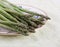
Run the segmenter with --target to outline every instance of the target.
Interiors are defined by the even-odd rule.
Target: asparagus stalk
[[[36,24],[27,18],[25,17],[20,17],[20,18],[28,23],[28,25],[35,27],[37,27],[37,24]]]
[[[50,18],[43,15],[39,14],[35,12],[30,11],[20,7],[20,8],[5,0],[0,0],[0,27],[3,27],[9,29],[13,31],[17,31],[15,32],[20,33],[23,35],[28,35],[28,32],[33,32],[31,33],[35,32],[34,29],[38,27],[39,24],[42,25],[46,24],[43,22],[45,18],[46,20],[50,19]],[[40,16],[42,18],[35,19],[34,16]],[[26,12],[28,15],[25,14]],[[8,6],[9,6],[9,7],[8,8]],[[30,14],[30,17],[29,15]]]
[[[34,33],[35,33],[35,30],[29,29],[29,32]]]
[[[0,19],[6,21],[10,21],[2,15],[0,13]]]
[[[22,30],[17,30],[16,28],[12,28],[6,25],[2,24],[0,24],[0,27],[8,29],[12,31],[16,31],[16,32],[26,36],[27,34],[28,36],[28,34],[21,31]]]
[[[12,13],[18,16],[21,15],[19,16],[23,16],[29,18],[33,16],[34,15],[28,14],[23,14],[25,13],[21,14],[19,13],[10,9],[5,8],[4,10],[9,13]]]
[[[19,28],[19,30],[20,30],[22,35],[28,35],[28,32],[29,30],[23,28]],[[19,31],[18,33],[20,33]]]
[[[28,13],[35,15],[37,15],[47,19],[47,20],[50,19],[49,17],[39,14],[38,13],[26,10],[27,9],[20,8],[7,1],[6,0],[2,0],[5,2],[9,4],[15,8],[20,10],[17,11],[21,10],[19,11],[21,12],[22,11]]]
[[[17,20],[5,11],[4,11],[2,7],[0,5],[0,13],[6,17],[7,18],[14,21],[15,22],[19,22]]]
[[[22,15],[20,10],[16,8],[15,8],[9,4],[9,8],[5,3],[4,5],[3,1],[1,1],[0,6],[1,6],[6,9],[3,10],[14,13],[15,14]]]
[[[25,28],[29,28],[27,26],[22,23],[16,23],[8,21],[4,21],[0,20],[0,23],[10,25],[14,25],[15,27],[15,25],[19,27]]]
[[[8,3],[11,8],[15,10],[21,14],[22,13],[17,7],[13,6],[12,5]],[[1,1],[4,2],[6,1]],[[6,6],[5,5],[5,7],[6,7]],[[8,8],[8,7],[7,6],[7,8]]]
[[[26,23],[23,21],[24,20],[29,22],[27,23],[32,25],[36,27],[37,25],[36,24],[32,22],[27,20],[27,18],[22,16],[20,18],[14,15],[12,15],[16,17],[15,18],[19,19],[22,23]],[[32,24],[32,23],[33,23],[34,24]],[[27,25],[28,24],[26,24],[26,25]]]
[[[27,22],[26,22],[18,17],[16,14],[10,13],[11,15],[15,17],[18,21],[28,26]]]
[[[2,6],[4,8],[8,8],[12,10],[14,10],[11,5],[10,5],[6,3],[2,0],[0,0],[0,6]]]
[[[11,14],[10,15],[14,17],[15,18],[16,18],[21,22],[27,25],[28,27],[28,24],[23,20],[18,17],[19,13],[16,12],[9,9],[3,9],[7,12]]]
[[[30,21],[29,22],[25,16],[24,15],[24,19],[23,16],[19,16],[21,17],[19,18],[25,20],[26,21],[30,24],[36,27],[36,24]],[[14,15],[13,14],[13,16],[14,16]],[[23,22],[24,21],[22,21],[22,22]],[[20,21],[21,21],[21,20],[20,20]]]
[[[31,17],[30,19],[29,17],[30,20],[34,22],[38,25],[40,24],[44,25],[44,21],[43,23],[44,19],[45,18],[41,18],[37,19]]]
[[[13,31],[17,31],[15,29],[8,26],[0,23],[0,27],[1,27],[12,30]]]
[[[10,27],[11,27],[17,30],[15,31],[20,34],[25,35],[25,36],[29,34],[27,34],[28,32],[28,30],[27,29],[16,26],[10,25]]]
[[[11,13],[16,14],[14,15],[19,15],[21,14],[17,12],[7,8],[4,8],[5,11]]]
[[[7,1],[6,0],[2,0],[9,4],[15,8],[17,8],[22,11],[28,13],[35,15],[37,15],[47,19],[51,19],[49,17],[39,14],[35,12],[29,11],[26,9],[20,8]]]
[[[17,26],[9,25],[1,24],[0,22],[0,27],[2,27],[10,30],[15,31],[18,33],[21,33],[23,35],[29,35],[27,34],[28,30],[20,27],[18,28]]]

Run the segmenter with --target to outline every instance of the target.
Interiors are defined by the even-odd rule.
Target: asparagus
[[[30,25],[34,27],[37,27],[37,25],[33,22],[27,18],[25,17],[20,17],[20,18],[28,23],[28,25]]]
[[[34,33],[35,33],[35,30],[29,29],[29,32]]]
[[[29,13],[31,14],[40,16],[47,19],[51,19],[49,17],[39,14],[35,12],[29,11],[26,9],[20,8],[7,1],[6,0],[2,0],[9,4],[15,8],[16,8],[24,12]]]
[[[35,15],[37,15],[47,19],[51,19],[49,17],[39,14],[38,13],[26,10],[27,9],[20,8],[7,1],[6,0],[2,0],[5,2],[9,4],[15,8],[21,10],[20,13],[22,11],[28,13]]]
[[[12,10],[15,10],[11,7],[13,6],[11,6],[3,1],[4,0],[0,0],[0,6],[2,6],[4,8],[8,8]]]
[[[18,6],[14,5],[11,3],[5,0],[0,0],[0,27],[6,28],[16,32],[23,35],[28,35],[28,32],[34,33],[35,32],[34,29],[35,29],[39,26],[37,25],[44,25],[45,24],[44,21],[50,19],[50,18],[41,14],[34,12],[28,10],[20,7],[20,9]],[[40,16],[40,18],[34,18],[34,16]]]
[[[4,10],[7,12],[12,13],[17,15],[17,16],[21,14],[17,12],[10,9],[5,8]]]
[[[0,20],[0,23],[5,24],[12,25],[16,26],[15,25],[19,27],[25,28],[29,28],[27,26],[22,23],[16,23],[8,21],[4,21]]]
[[[23,28],[19,28],[19,30],[20,30],[22,35],[28,35],[28,30]],[[19,31],[18,33],[20,33]]]
[[[16,28],[12,28],[6,25],[2,24],[0,24],[0,27],[8,29],[12,31],[16,31],[18,33],[22,33],[20,34],[27,36],[25,35],[29,35],[25,32],[20,31],[22,30],[17,30]]]
[[[13,6],[12,5],[8,3],[11,8],[15,10],[16,10],[16,12],[20,13],[22,16],[21,12],[22,13],[17,7]],[[6,1],[1,1],[4,2]],[[5,5],[4,7],[6,7]],[[2,4],[2,6],[3,6],[3,5]],[[7,8],[8,8],[8,7],[7,6]]]
[[[24,16],[21,16],[20,14],[20,19],[25,20],[27,22],[29,22],[27,23],[33,26],[37,27],[37,25],[33,22],[29,20]],[[16,18],[17,18],[17,17],[16,16]],[[22,22],[23,22],[23,21],[22,20]]]
[[[17,20],[5,11],[1,8],[3,7],[0,7],[0,13],[6,17],[7,18],[14,21],[15,22],[19,22]]]
[[[41,18],[37,19],[31,17],[30,19],[29,17],[30,20],[34,22],[38,25],[40,24],[44,25],[44,21],[43,23],[44,19],[45,18]]]
[[[9,13],[13,13],[15,15],[20,16],[18,15],[23,16],[25,16],[23,17],[29,18],[33,16],[34,15],[28,14],[21,14],[15,11],[5,8],[4,10]]]
[[[11,27],[17,30],[15,31],[19,34],[26,35],[24,36],[28,35],[27,32],[28,34],[28,30],[24,28],[19,27],[11,25],[9,26]]]
[[[12,13],[9,13],[14,17],[20,22],[27,25],[28,26],[27,22],[26,22],[18,17],[16,14]]]
[[[26,22],[22,21],[24,20],[27,21],[29,25],[30,23],[31,25],[36,27],[37,26],[34,22],[30,21],[29,21],[26,19],[25,18],[27,17],[23,16],[25,17],[21,16],[19,20],[27,25]],[[13,15],[14,16],[17,18],[17,16]],[[22,18],[23,20],[21,20]],[[19,18],[19,17],[18,16],[18,18]],[[34,24],[32,24],[32,23],[33,23]]]
[[[21,33],[23,35],[29,35],[27,34],[28,30],[20,27],[18,28],[17,26],[9,25],[11,26],[3,24],[0,23],[0,27],[2,27],[10,30],[15,31],[18,33]]]
[[[10,21],[2,15],[0,13],[0,19],[6,21]]]
[[[15,29],[8,26],[0,23],[0,27],[8,29],[13,31],[17,31]]]

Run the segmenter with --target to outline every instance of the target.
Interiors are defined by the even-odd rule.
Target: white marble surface
[[[37,7],[43,10],[47,13],[50,18],[51,16],[51,20],[46,23],[42,28],[36,30],[38,31],[34,34],[29,35],[31,36],[19,36],[15,37],[11,36],[13,37],[9,36],[11,37],[5,36],[7,37],[3,36],[0,36],[0,47],[60,47],[60,0],[8,0],[12,2],[12,3],[19,4],[26,4]]]

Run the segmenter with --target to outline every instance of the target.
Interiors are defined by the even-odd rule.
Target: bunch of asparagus
[[[51,19],[49,17],[39,14],[35,12],[30,11],[21,7],[19,7],[11,3],[6,0],[0,0],[0,27],[6,28],[12,30],[10,31],[14,31],[20,34],[24,35],[28,35],[29,32],[34,33],[35,32],[34,29],[39,27],[37,26],[39,25],[44,25],[45,24],[44,21],[45,20]]]

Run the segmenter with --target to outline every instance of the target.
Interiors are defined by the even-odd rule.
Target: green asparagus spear
[[[27,18],[25,17],[20,17],[20,18],[28,23],[28,25],[30,25],[34,27],[37,27],[37,24],[36,24]]]
[[[50,18],[43,15],[39,14],[38,13],[26,10],[27,9],[20,8],[7,1],[6,0],[2,0],[9,4],[15,8],[17,8],[22,11],[28,13],[35,15],[37,15],[47,19],[51,19]]]
[[[10,13],[13,17],[14,17],[20,22],[28,26],[27,22],[26,22],[18,17],[16,14]]]
[[[6,21],[10,21],[2,15],[0,13],[0,19]]]
[[[0,23],[5,24],[12,25],[16,26],[15,25],[19,27],[25,28],[29,28],[27,26],[22,23],[16,23],[8,21],[4,21],[0,20]]]
[[[0,27],[1,27],[12,30],[12,31],[16,31],[16,30],[10,27],[0,23]]]
[[[17,20],[5,11],[4,11],[2,7],[0,7],[0,14],[1,14],[7,18],[14,21],[15,22],[19,22]]]

